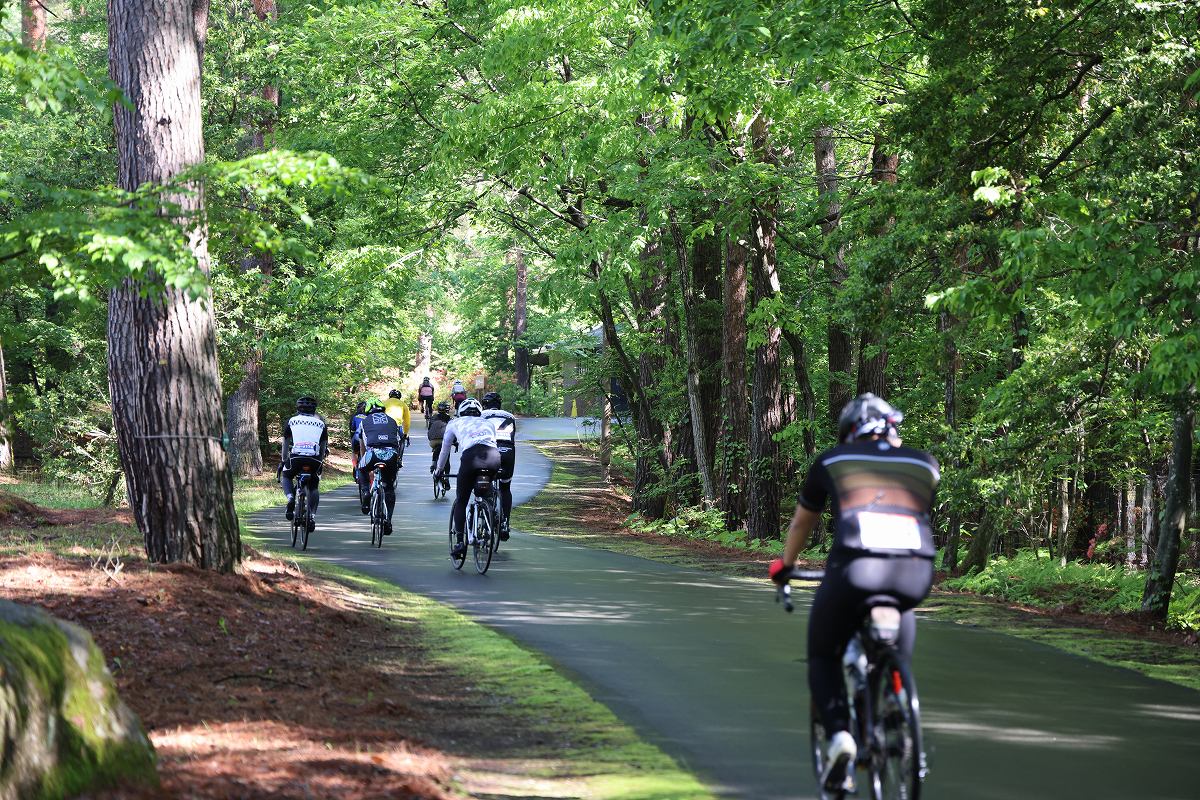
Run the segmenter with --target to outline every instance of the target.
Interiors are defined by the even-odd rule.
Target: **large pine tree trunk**
[[[724,411],[724,427],[722,441],[720,506],[725,515],[726,527],[731,530],[740,529],[746,514],[747,485],[746,460],[750,425],[749,421],[746,367],[747,341],[746,313],[747,301],[747,250],[743,241],[736,234],[729,237],[726,248],[726,260],[723,285],[722,370],[722,407]]]
[[[749,512],[747,531],[750,539],[773,540],[779,536],[781,492],[779,446],[775,438],[783,426],[782,387],[780,362],[781,328],[775,320],[770,319],[761,344],[755,348],[752,384],[752,409],[750,447]],[[764,204],[752,207],[752,282],[755,307],[775,297],[781,291],[776,262],[777,197],[769,193]],[[760,159],[771,160],[767,124],[760,113],[752,127],[754,150]]]
[[[108,329],[110,390],[115,425],[132,513],[144,538],[148,556],[154,562],[182,561],[227,572],[240,558],[239,529],[232,502],[232,482],[221,440],[223,427],[214,323],[209,296],[190,297],[177,290],[129,279],[110,292]],[[162,184],[204,159],[201,118],[199,33],[195,28],[193,3],[188,0],[109,0],[109,53],[111,77],[132,104],[114,106],[119,186],[130,191],[146,183]],[[171,198],[189,218],[181,219],[200,270],[208,273],[207,233],[194,217],[204,202],[198,186]]]
[[[1142,610],[1154,619],[1166,621],[1178,565],[1182,535],[1187,526],[1191,488],[1194,429],[1194,392],[1190,390],[1175,397],[1172,450],[1162,511],[1155,519],[1157,545],[1154,552],[1154,557],[1147,575],[1142,606]]]
[[[515,292],[513,333],[514,345],[514,366],[517,385],[524,390],[530,389],[529,350],[522,340],[527,328],[528,284],[528,272],[526,256],[523,250],[517,249],[515,253]]]
[[[26,47],[37,50],[44,48],[47,34],[47,10],[44,4],[50,0],[21,0],[21,17],[22,44]]]
[[[844,248],[841,244],[831,243],[826,245],[825,266],[833,298],[831,316],[828,325],[828,360],[829,378],[828,391],[830,420],[835,424],[841,410],[851,398],[850,389],[854,374],[851,336],[844,321],[838,318],[836,308],[838,294],[847,277]],[[820,223],[821,232],[828,240],[836,236],[841,220],[841,205],[838,196],[838,183],[836,153],[832,126],[821,126],[814,134],[814,154],[816,165],[818,192],[826,213]]]
[[[806,455],[811,458],[816,454],[815,432],[814,428],[816,415],[815,394],[812,385],[804,339],[801,335],[784,329],[781,334],[788,342],[793,355],[793,369],[796,382],[800,395],[800,409],[803,413],[807,425],[802,436]]]

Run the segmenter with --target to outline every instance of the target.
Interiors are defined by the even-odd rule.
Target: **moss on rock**
[[[87,790],[126,782],[157,784],[155,752],[139,720],[119,697],[101,652],[86,630],[31,607],[0,600],[0,800],[11,798],[62,798]]]

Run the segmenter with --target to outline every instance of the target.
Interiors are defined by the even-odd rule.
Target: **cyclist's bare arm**
[[[819,517],[819,512],[813,511],[798,503],[788,529],[783,557],[784,563],[790,566],[795,563],[799,553],[803,551]]]

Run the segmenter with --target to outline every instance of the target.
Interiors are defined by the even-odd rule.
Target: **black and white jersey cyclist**
[[[840,413],[838,434],[841,443],[817,456],[808,473],[787,536],[783,558],[770,564],[770,576],[780,579],[794,563],[827,502],[836,528],[824,578],[814,597],[809,618],[808,639],[809,685],[813,704],[829,737],[827,767],[820,779],[826,792],[834,793],[852,788],[857,745],[849,731],[848,701],[841,663],[842,654],[860,622],[863,604],[873,596],[889,596],[902,613],[898,647],[911,658],[917,630],[913,610],[928,594],[932,585],[934,549],[930,516],[940,475],[937,461],[926,452],[902,446],[897,429],[904,414],[873,394],[863,394],[851,401]]]
[[[435,473],[439,479],[447,473],[451,448],[457,444],[461,452],[455,501],[453,507],[451,524],[456,536],[456,544],[452,550],[452,555],[457,558],[464,553],[468,544],[464,539],[466,504],[479,473],[485,470],[498,472],[501,466],[500,453],[497,447],[495,428],[491,421],[481,418],[482,408],[479,402],[473,398],[468,398],[458,407],[458,416],[447,425]]]
[[[297,413],[284,425],[281,450],[280,477],[281,487],[287,500],[286,519],[293,519],[295,504],[295,477],[298,472],[307,472],[311,477],[306,483],[310,516],[306,524],[310,533],[315,527],[315,514],[319,501],[319,483],[323,461],[328,453],[328,434],[325,420],[316,413],[317,402],[312,396],[301,396],[296,402]]]
[[[511,483],[515,470],[516,444],[516,420],[511,413],[502,409],[502,398],[498,392],[490,392],[483,397],[482,403],[484,410],[481,417],[491,422],[495,429],[497,444],[501,459],[500,478],[500,489],[503,519],[499,536],[502,541],[507,541],[509,537],[509,521],[512,505]]]
[[[357,465],[364,491],[359,495],[368,499],[362,502],[362,513],[369,513],[369,497],[373,488],[370,484],[374,475],[374,467],[378,464],[382,465],[381,473],[387,517],[383,531],[385,535],[392,533],[391,521],[395,504],[395,481],[400,467],[401,443],[405,434],[399,425],[380,402],[374,401],[368,408],[359,429],[359,435],[363,448],[363,453]]]

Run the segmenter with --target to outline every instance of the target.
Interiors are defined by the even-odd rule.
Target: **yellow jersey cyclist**
[[[393,388],[389,393],[388,397],[382,404],[386,414],[396,422],[400,429],[400,438],[397,447],[399,455],[399,466],[403,467],[403,457],[405,446],[409,443],[408,434],[410,430],[411,416],[408,404],[403,400],[401,391]]]
[[[785,581],[826,503],[830,503],[835,532],[823,579],[813,598],[808,627],[808,675],[811,698],[828,739],[825,773],[819,777],[825,792],[851,791],[857,748],[849,729],[848,699],[841,664],[842,654],[860,622],[864,603],[873,596],[888,595],[902,613],[898,647],[907,659],[912,657],[916,632],[914,609],[930,593],[933,576],[934,548],[930,516],[940,475],[937,461],[926,452],[902,446],[898,430],[904,414],[869,392],[852,400],[841,412],[838,425],[839,445],[818,455],[806,477],[787,536],[783,557],[771,563],[769,573],[774,580]]]

